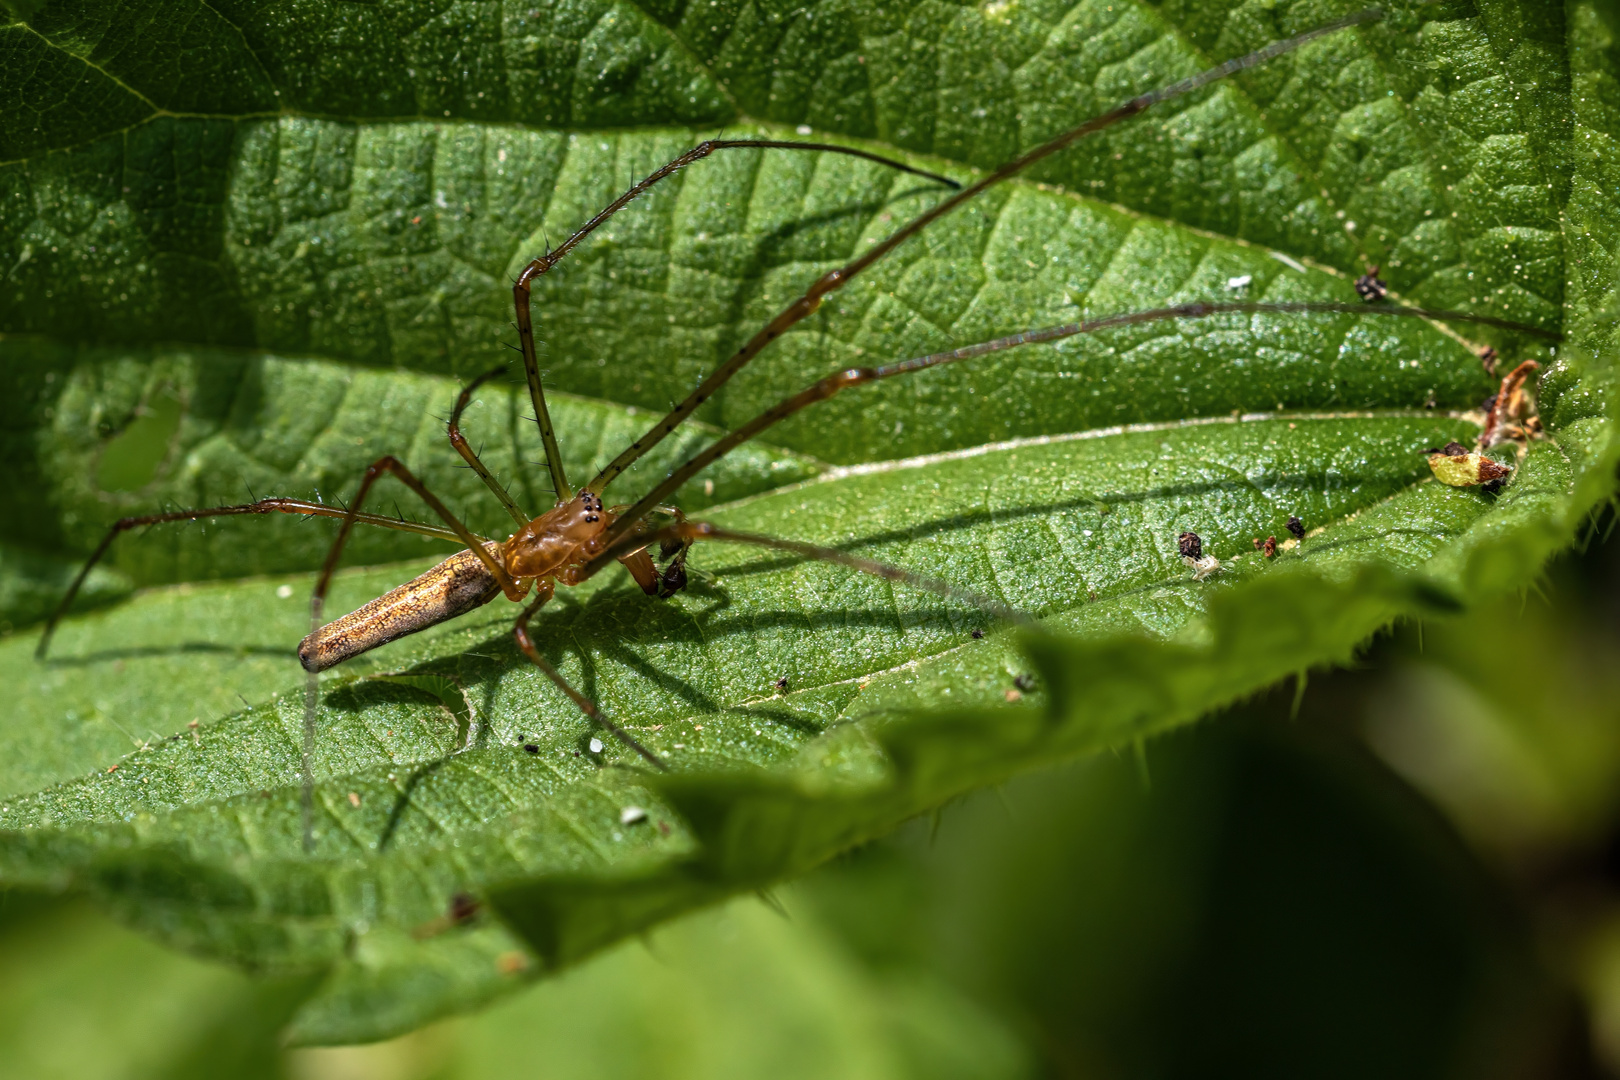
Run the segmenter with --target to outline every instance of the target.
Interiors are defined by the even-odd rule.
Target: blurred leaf
[[[1411,651],[1371,693],[1363,718],[1370,742],[1395,769],[1444,808],[1477,847],[1510,867],[1528,872],[1578,853],[1593,853],[1605,845],[1620,799],[1620,738],[1617,675],[1609,661],[1618,646],[1609,613],[1588,607],[1594,582],[1576,580],[1565,565],[1547,585],[1557,603],[1544,596],[1510,596],[1458,618],[1427,621],[1419,634],[1411,629],[1398,639]]]
[[[81,904],[52,903],[53,911],[16,893],[0,896],[6,916],[0,930],[0,1046],[4,1046],[7,1073],[18,1077],[199,1078],[213,1076],[280,1077],[278,1031],[309,991],[310,979],[254,980],[221,965],[181,956],[110,922]]]
[[[1049,1075],[1528,1077],[1571,1074],[1584,1037],[1505,890],[1487,876],[1442,820],[1354,741],[1328,729],[1320,712],[1289,721],[1287,692],[1270,694],[1265,705],[1152,742],[1142,760],[1129,752],[1017,778],[994,796],[981,792],[945,809],[934,824],[919,822],[805,879],[794,895],[878,970],[933,973],[1029,1033]]]
[[[183,583],[65,624],[50,665],[32,663],[30,634],[0,642],[0,676],[15,694],[0,731],[0,880],[82,888],[165,940],[266,971],[333,971],[292,1029],[310,1043],[376,1038],[486,999],[690,906],[789,876],[946,799],[1033,765],[1138,739],[1350,650],[1393,617],[1456,607],[1526,582],[1613,490],[1610,143],[1619,122],[1607,25],[1594,6],[1411,4],[1099,138],[944,221],[829,303],[705,406],[706,423],[732,425],[837,366],[886,360],[1076,317],[1246,291],[1251,299],[1355,298],[1349,280],[1374,261],[1401,296],[1567,330],[1559,355],[1501,333],[1467,343],[1408,319],[1236,317],[1157,324],[1013,352],[848,394],[792,420],[681,493],[719,523],[833,545],[920,569],[1042,615],[1049,636],[1002,633],[971,608],[770,555],[700,548],[690,591],[658,604],[609,574],[557,601],[537,623],[543,648],[571,679],[676,766],[655,779],[617,746],[591,751],[592,728],[511,647],[504,604],[372,654],[326,682],[317,755],[318,850],[299,845],[300,597],[331,533],[324,524],[252,520],[124,538],[116,566],[136,584]],[[1320,22],[1317,5],[1127,4],[867,12],[854,7],[641,9],[603,4],[426,13],[402,3],[281,13],[246,4],[94,6],[47,0],[0,29],[17,62],[0,69],[0,132],[0,456],[8,505],[0,540],[60,557],[86,551],[119,514],[273,494],[343,498],[368,460],[399,453],[485,531],[509,527],[439,440],[458,381],[498,361],[509,275],[628,185],[719,124],[778,137],[802,124],[968,175],[1142,90]],[[536,288],[556,409],[571,476],[606,460],[809,281],[940,197],[934,185],[836,155],[742,152],[712,157],[640,200]],[[1534,445],[1500,498],[1430,484],[1421,450],[1478,431],[1465,413],[1492,389],[1470,348],[1489,338],[1509,361],[1539,356],[1548,441]],[[491,386],[467,425],[528,507],[549,500],[521,395]],[[405,579],[435,545],[392,532],[356,543],[333,610]],[[1316,532],[1270,564],[1251,548],[1296,513]],[[502,916],[431,934],[463,892],[482,894]],[[1226,566],[1194,583],[1175,550],[1189,528]],[[649,487],[686,442],[631,475],[624,498]]]
[[[549,1074],[574,1077],[874,1077],[1005,1078],[1028,1075],[1024,1049],[996,1019],[939,979],[921,972],[888,976],[863,970],[803,906],[795,903],[786,918],[749,898],[679,922],[641,942],[627,943],[591,965],[536,988],[471,1020],[458,1030],[460,1053],[448,1076],[471,1078],[510,1075],[532,1068],[538,1056]]]

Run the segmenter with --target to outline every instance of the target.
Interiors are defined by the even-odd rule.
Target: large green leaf
[[[646,490],[679,453],[841,364],[886,360],[1055,322],[1191,299],[1355,299],[1350,280],[1373,261],[1401,299],[1507,317],[1567,334],[1557,353],[1525,336],[1370,317],[1242,315],[1143,326],[1011,352],[852,392],[793,419],[685,488],[682,503],[725,525],[827,544],[919,569],[1042,616],[1046,634],[1015,635],[970,606],[749,549],[698,548],[692,588],[671,602],[650,601],[615,572],[561,596],[536,623],[543,652],[674,768],[658,777],[599,734],[511,646],[505,603],[371,654],[326,677],[316,757],[318,831],[312,855],[299,842],[300,674],[292,656],[330,524],[258,519],[125,536],[93,602],[160,585],[63,625],[49,664],[32,661],[33,632],[0,641],[0,673],[13,698],[0,723],[0,881],[84,890],[169,942],[266,971],[332,970],[291,1029],[308,1043],[377,1037],[478,1002],[692,905],[781,879],[968,789],[1045,762],[1139,739],[1310,666],[1339,661],[1388,621],[1524,585],[1613,489],[1614,165],[1620,99],[1607,9],[1527,3],[1389,4],[1387,15],[1118,127],[939,223],[822,308],[703,407],[704,424],[625,479],[623,497]],[[1317,24],[1350,5],[1198,2],[637,6],[558,0],[531,5],[11,2],[0,36],[0,440],[2,617],[21,627],[119,514],[275,495],[347,497],[366,462],[392,451],[489,533],[510,526],[441,438],[459,382],[508,356],[509,276],[640,176],[713,131],[843,138],[965,177],[1141,91]],[[941,197],[935,184],[838,155],[743,150],[710,157],[640,200],[537,285],[536,307],[569,475],[605,462],[809,282]],[[1478,434],[1471,410],[1491,389],[1472,348],[1548,364],[1540,398],[1547,431],[1497,498],[1431,483],[1421,449]],[[524,505],[546,506],[548,486],[522,395],[497,384],[481,394],[467,425]],[[449,549],[419,537],[383,531],[357,538],[332,606],[357,605]],[[1315,531],[1269,563],[1251,548],[1295,514]],[[1175,551],[1185,529],[1227,564],[1195,582]],[[480,894],[498,914],[443,930],[443,914],[457,892]]]

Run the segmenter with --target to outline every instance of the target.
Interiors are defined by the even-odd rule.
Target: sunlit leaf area
[[[29,1077],[1573,1077],[1620,1075],[1620,580],[1614,522],[1620,155],[1620,12],[1607,0],[1353,0],[996,0],[992,2],[471,0],[0,0],[0,1073]],[[605,718],[594,721],[518,648],[506,598],[333,667],[310,692],[297,652],[338,521],[276,512],[155,524],[118,533],[40,652],[47,622],[115,520],[282,498],[344,508],[371,463],[392,454],[477,535],[503,541],[518,526],[446,436],[462,387],[467,441],[527,521],[634,446],[646,451],[602,496],[628,506],[715,439],[830,374],[944,352],[1042,328],[1196,302],[1228,306],[988,351],[846,391],[784,417],[668,494],[689,519],[802,546],[693,545],[683,587],[650,597],[617,565],[558,593],[529,624],[536,653]],[[815,282],[1015,158],[1134,97],[1351,16],[1345,24],[1106,126],[954,208],[834,291],[713,392],[694,390]],[[705,139],[817,143],[820,148],[721,148],[652,186],[530,282],[538,359],[559,449],[548,461],[520,355],[512,282],[634,183]],[[419,575],[462,545],[363,522],[344,548],[323,617],[339,616]],[[441,522],[397,476],[381,478],[364,509],[409,524]],[[665,439],[659,418],[691,393],[697,411]]]

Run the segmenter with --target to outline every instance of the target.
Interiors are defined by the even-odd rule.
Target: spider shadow
[[[718,625],[707,620],[713,611],[729,609],[731,598],[719,590],[710,593],[718,602],[697,612],[649,598],[629,583],[599,591],[586,604],[563,594],[531,621],[530,632],[541,652],[555,658],[559,651],[574,657],[579,666],[575,687],[592,701],[599,701],[602,684],[601,664],[616,664],[652,684],[664,697],[682,702],[696,714],[730,713],[772,719],[807,734],[818,734],[823,726],[787,709],[742,709],[720,702],[696,683],[659,665],[627,641],[621,627],[632,623],[642,628],[641,638],[662,644],[699,645],[749,632],[749,627],[778,626],[804,629],[804,613],[791,611],[755,611]],[[502,675],[531,666],[506,630],[483,639],[460,655],[479,659],[475,666],[462,662],[458,676],[468,690],[479,688],[481,716],[491,715]],[[896,628],[896,614],[890,609],[842,608],[838,615],[841,625]],[[942,606],[908,614],[917,619],[944,621],[956,613]],[[413,674],[442,674],[433,660],[409,672]],[[490,727],[486,723],[479,727],[478,745],[483,745]]]
[[[336,687],[322,695],[322,707],[338,712],[357,715],[366,709],[389,704],[420,706],[430,702],[445,712],[451,726],[459,731],[459,720],[442,699],[428,690],[379,678],[362,677],[354,681]],[[388,819],[379,837],[378,851],[386,850],[398,829],[414,794],[421,784],[445,765],[462,749],[452,739],[452,746],[446,751],[426,760],[413,769],[395,800]],[[429,662],[402,674],[415,675],[440,675],[433,662]]]
[[[394,801],[388,819],[379,835],[378,853],[386,851],[394,838],[417,789],[430,777],[446,765],[452,756],[448,754],[425,762],[412,770]]]
[[[562,643],[581,662],[581,692],[595,700],[600,684],[598,661],[610,660],[636,672],[663,692],[702,712],[723,711],[720,702],[690,681],[663,669],[625,643],[624,626],[636,625],[642,638],[677,644],[703,644],[765,629],[804,629],[806,613],[795,610],[752,610],[727,618],[735,602],[728,592],[698,580],[687,591],[710,602],[699,611],[652,601],[628,583],[604,589],[584,603],[563,593],[535,617],[530,629],[543,651]],[[1159,499],[1206,496],[1219,491],[1253,490],[1254,484],[1235,478],[1187,484],[1165,485],[1127,494],[1090,494],[1014,508],[953,513],[898,529],[887,530],[831,545],[841,551],[921,539],[1088,507],[1112,507]],[[897,615],[891,609],[844,607],[825,612],[845,626],[895,628]],[[724,570],[724,578],[742,578],[784,571],[813,560],[798,555],[774,555]],[[482,641],[477,649],[504,670],[524,660],[507,634]],[[960,619],[960,609],[943,604],[907,613],[912,620]],[[1318,490],[1325,477],[1291,476],[1286,486]]]
[[[86,667],[102,663],[191,654],[235,655],[240,657],[261,656],[288,659],[298,656],[296,649],[273,646],[254,646],[197,641],[164,646],[140,646],[100,650],[79,656],[47,656],[44,662],[49,667]]]
[[[342,713],[357,714],[368,708],[391,704],[419,706],[430,702],[445,712],[452,726],[459,723],[451,709],[432,691],[383,679],[363,678],[334,688],[322,696],[322,706]],[[449,762],[462,749],[454,745],[448,750],[422,762],[412,769],[394,800],[387,820],[379,835],[377,851],[386,851],[397,833],[404,816],[420,786]],[[433,662],[429,662],[402,674],[415,675],[440,675]]]
[[[1235,478],[1208,482],[1156,486],[1132,493],[1082,494],[1072,498],[1011,508],[983,509],[955,513],[827,545],[834,550],[849,553],[871,547],[927,539],[942,535],[1086,508],[1098,509],[1101,516],[1106,517],[1117,507],[1181,497],[1199,497],[1221,492],[1256,491],[1256,484]],[[780,572],[813,560],[800,556],[773,555],[725,569],[722,573],[727,579]],[[1308,491],[1322,490],[1327,478],[1325,473],[1291,474],[1284,483],[1268,488],[1271,492],[1292,487]]]
[[[769,628],[803,629],[807,617],[803,611],[757,610],[733,614],[734,599],[726,590],[695,579],[688,593],[708,602],[698,611],[654,601],[628,582],[603,588],[584,602],[564,592],[534,619],[530,629],[543,653],[560,648],[579,660],[578,688],[593,700],[599,700],[602,663],[614,663],[651,683],[661,693],[682,702],[695,713],[750,717],[785,725],[809,737],[822,733],[825,724],[767,701],[748,707],[727,706],[690,680],[661,667],[627,641],[623,626],[638,625],[643,639],[697,645]],[[871,534],[835,545],[840,550],[918,539],[1082,508],[1105,508],[1182,496],[1203,496],[1222,491],[1254,490],[1256,484],[1234,478],[1189,484],[1164,485],[1131,494],[1085,495],[1015,508],[948,514],[907,527]],[[460,667],[460,678],[466,688],[482,683],[481,716],[490,717],[502,674],[528,664],[507,630],[487,637],[460,655],[483,659],[476,672]],[[378,845],[381,850],[394,838],[408,803],[421,784],[448,761],[448,754],[414,770],[397,800]],[[845,607],[830,613],[846,626],[895,627],[897,614],[891,609]],[[771,557],[723,571],[727,578],[778,572],[815,560],[792,556]],[[1429,535],[1419,530],[1395,528],[1370,536],[1314,545],[1315,552],[1374,541],[1384,535]],[[1307,491],[1321,491],[1325,476],[1291,474],[1287,482],[1266,488],[1270,494],[1291,487]],[[943,605],[907,613],[913,619],[944,620],[962,613]],[[1164,584],[1156,579],[1123,590],[1118,596],[1146,592]],[[411,673],[443,674],[432,660]],[[490,726],[486,722],[478,728],[479,746],[486,742]],[[403,689],[416,701],[426,692]]]

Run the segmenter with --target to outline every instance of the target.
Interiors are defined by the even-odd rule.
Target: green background
[[[1557,351],[1528,336],[1361,317],[1232,316],[1140,327],[1019,350],[854,392],[791,420],[687,486],[681,503],[722,524],[822,543],[922,570],[1041,617],[1046,634],[1017,634],[971,607],[816,565],[715,546],[696,553],[692,589],[656,604],[610,573],[560,599],[536,621],[543,649],[568,677],[675,766],[667,779],[639,771],[617,745],[593,753],[591,727],[511,648],[505,604],[369,655],[325,680],[316,757],[317,844],[305,853],[298,829],[301,599],[332,535],[324,523],[255,519],[125,536],[42,666],[31,659],[39,618],[117,516],[273,494],[341,500],[377,454],[399,454],[480,531],[510,527],[445,445],[439,425],[460,382],[503,358],[510,276],[628,184],[712,133],[844,139],[966,178],[1116,102],[1350,10],[1330,3],[771,5],[132,3],[117,7],[11,0],[0,38],[0,428],[0,681],[0,881],[72,930],[85,902],[162,942],[255,974],[236,988],[269,1029],[303,1045],[385,1038],[502,996],[689,909],[776,885],[971,791],[1103,750],[1155,760],[1155,736],[1311,669],[1342,662],[1392,619],[1459,618],[1529,586],[1549,556],[1585,534],[1612,487],[1614,13],[1603,3],[1390,4],[1381,23],[1336,35],[1087,141],[931,228],[786,336],[611,494],[629,499],[706,438],[838,366],[890,360],[1044,324],[1183,300],[1243,298],[1353,300],[1352,279],[1376,262],[1399,300],[1500,315],[1564,334]],[[570,476],[603,463],[805,285],[940,198],[939,186],[844,156],[745,150],[702,161],[615,219],[535,289],[543,357]],[[1538,358],[1546,428],[1499,497],[1429,483],[1421,449],[1470,436],[1489,380],[1474,353],[1489,342],[1510,362]],[[1134,815],[1268,814],[1217,795],[1256,768],[1376,803],[1311,748],[1235,723],[1161,744],[1211,794],[1149,800]],[[520,394],[493,384],[469,412],[468,428],[521,502],[537,511],[548,499]],[[444,545],[379,530],[356,540],[330,607],[344,611],[422,568]],[[910,1024],[921,1055],[983,1046],[987,1070],[1060,1057],[1025,1031],[976,1037],[901,1010],[868,1032],[874,1056]],[[1442,855],[1406,838],[1411,935],[1458,886]],[[1435,945],[1437,969],[1474,949],[1528,963],[1484,924]],[[1226,566],[1195,583],[1175,553],[1190,528]],[[1296,514],[1313,532],[1270,564],[1251,548]],[[462,891],[488,905],[471,925],[423,936]],[[826,974],[882,998],[855,962]],[[1250,852],[1256,882],[1292,840]],[[1139,914],[1128,899],[1096,901],[1102,921]],[[1137,1072],[1133,1050],[1078,1050]],[[1188,875],[1215,841],[1184,836]],[[1132,799],[1096,765],[1099,799]],[[1106,819],[1083,800],[1048,812]]]

